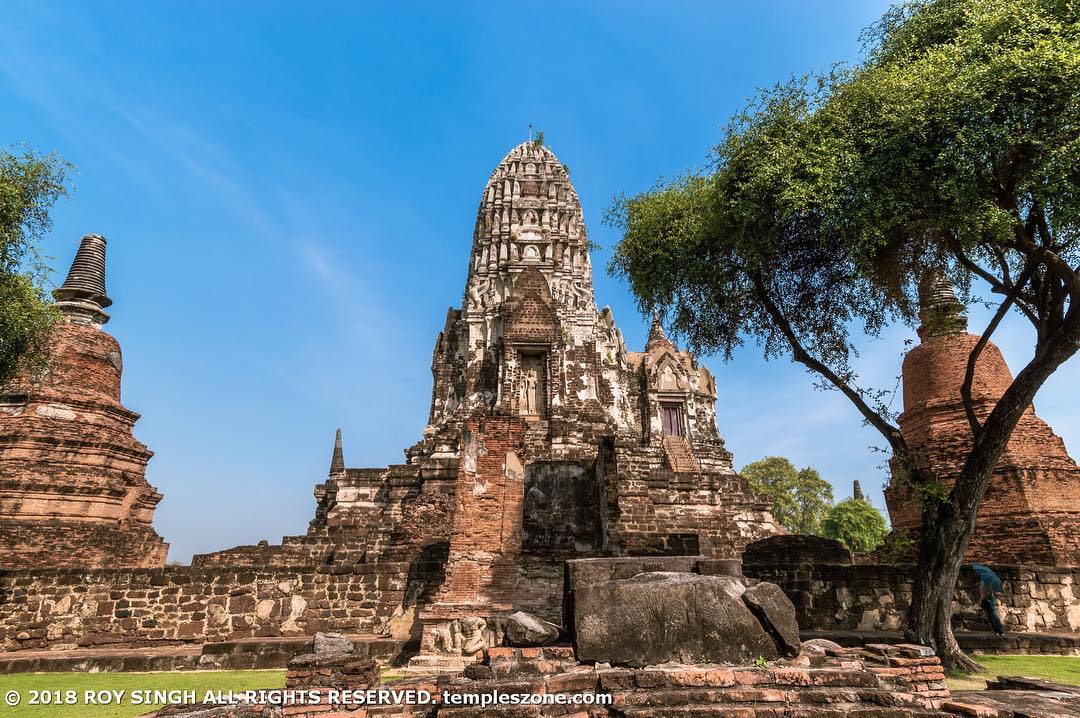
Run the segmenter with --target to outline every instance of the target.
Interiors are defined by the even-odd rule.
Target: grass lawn
[[[951,690],[980,690],[985,688],[985,679],[995,676],[1009,675],[1041,678],[1065,684],[1080,685],[1080,656],[1003,655],[973,655],[972,657],[987,669],[986,673],[968,674],[950,674],[946,679]]]
[[[88,718],[124,718],[140,715],[161,707],[161,704],[132,705],[129,698],[131,690],[194,690],[200,701],[206,690],[234,691],[284,687],[285,673],[282,669],[257,671],[197,671],[142,673],[39,673],[0,675],[0,715],[13,718],[44,718],[64,716],[76,716]],[[58,691],[77,690],[78,703],[71,705],[30,705],[30,691],[51,691],[54,695]],[[127,691],[124,701],[118,705],[88,705],[83,701],[84,691],[101,691],[105,690]],[[16,707],[10,707],[3,698],[10,691],[19,691],[22,702]]]

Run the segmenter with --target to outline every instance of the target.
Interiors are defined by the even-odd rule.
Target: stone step
[[[699,465],[687,440],[682,437],[669,436],[664,438],[664,448],[670,467],[677,473],[691,473],[699,471]]]
[[[172,646],[137,649],[129,648],[120,649],[104,648],[63,651],[21,651],[0,653],[0,674],[70,672],[143,672],[189,670],[199,669],[200,651],[199,646]]]
[[[310,652],[313,642],[312,636],[248,638],[199,645],[93,648],[53,651],[19,651],[0,653],[0,674],[36,672],[132,672],[194,670],[242,670],[284,668],[292,658]],[[390,662],[401,655],[405,641],[381,636],[351,635],[357,653],[375,658],[381,662]]]

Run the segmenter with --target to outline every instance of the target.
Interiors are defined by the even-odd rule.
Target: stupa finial
[[[104,324],[111,318],[103,310],[113,303],[107,295],[105,284],[106,256],[106,238],[97,234],[87,234],[82,239],[64,283],[52,292],[58,307],[71,321],[93,324],[99,326]]]
[[[936,336],[965,333],[967,329],[966,308],[958,299],[952,286],[943,272],[935,271],[927,277],[920,288],[920,313],[921,325],[917,330],[921,340],[925,341]]]

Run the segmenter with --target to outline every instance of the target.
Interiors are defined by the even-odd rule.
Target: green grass
[[[950,674],[947,679],[950,690],[984,690],[986,679],[997,676],[1021,676],[1045,679],[1065,684],[1080,685],[1080,656],[999,655],[973,655],[972,657],[987,669],[985,673],[965,674]]]
[[[263,671],[203,671],[136,673],[37,673],[0,675],[0,715],[13,718],[48,718],[64,716],[78,716],[82,718],[126,718],[143,714],[161,707],[161,704],[132,705],[127,697],[132,690],[195,690],[200,701],[207,690],[234,691],[284,687],[285,675],[283,670]],[[77,691],[78,703],[71,705],[30,705],[30,691]],[[87,705],[83,700],[84,693],[86,691],[120,690],[126,691],[124,702],[118,705]],[[16,708],[9,707],[4,701],[5,694],[12,690],[20,692],[22,700]]]

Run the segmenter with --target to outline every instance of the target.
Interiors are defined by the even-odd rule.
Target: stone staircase
[[[679,436],[664,436],[664,449],[668,463],[673,471],[677,473],[691,473],[698,472],[700,468],[692,449],[687,439]]]

